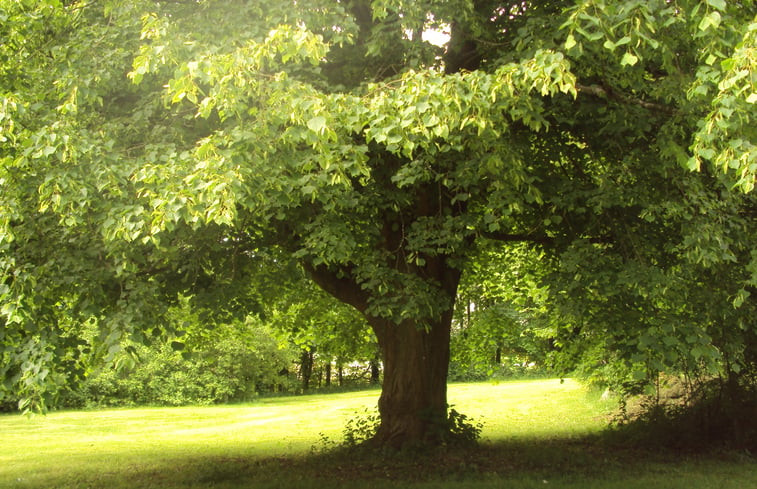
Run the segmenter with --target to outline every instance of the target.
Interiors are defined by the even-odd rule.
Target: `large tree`
[[[101,324],[104,353],[125,334],[139,335],[156,324],[176,293],[215,298],[219,309],[245,306],[249,285],[262,249],[273,248],[297,259],[318,286],[363,314],[379,340],[385,369],[377,441],[395,446],[441,440],[447,429],[446,383],[452,313],[464,264],[478,241],[527,242],[555,250],[622,249],[648,237],[634,234],[652,201],[684,200],[689,186],[705,187],[709,203],[716,192],[735,194],[735,209],[753,208],[753,201],[725,187],[749,191],[754,185],[755,22],[753,1],[543,1],[505,2],[484,0],[146,1],[1,1],[0,6],[0,146],[1,150],[0,291],[5,388],[33,394],[42,381],[61,381],[77,364],[76,324],[90,320]],[[731,278],[743,299],[756,278],[737,273]],[[757,267],[739,241],[738,268]],[[442,48],[425,41],[431,31],[448,33]],[[65,365],[52,368],[51,358],[65,359]],[[755,235],[748,222],[740,237]]]

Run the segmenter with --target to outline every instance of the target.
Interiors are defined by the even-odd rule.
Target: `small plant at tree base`
[[[318,437],[318,441],[311,446],[310,450],[311,454],[327,453],[339,447],[339,443],[331,438],[323,432],[319,432]]]
[[[380,415],[376,409],[364,408],[363,412],[356,415],[348,419],[343,430],[344,446],[353,447],[360,445],[372,439],[377,433],[380,422]]]
[[[483,423],[475,421],[468,416],[455,410],[450,406],[447,422],[447,429],[445,439],[446,444],[451,445],[473,445],[480,440]]]
[[[446,422],[438,426],[432,437],[442,446],[468,446],[476,444],[480,438],[483,424],[473,420],[468,416],[456,410],[450,405]],[[380,416],[377,410],[365,408],[362,412],[348,419],[343,430],[343,445],[347,447],[355,447],[363,444],[373,439],[377,433],[380,425]]]

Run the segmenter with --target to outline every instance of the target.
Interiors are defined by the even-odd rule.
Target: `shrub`
[[[222,327],[214,332],[217,336],[214,341],[198,342],[194,345],[188,344],[185,352],[176,351],[169,343],[150,346],[130,345],[136,353],[136,358],[129,358],[125,351],[113,364],[97,369],[75,390],[62,397],[62,404],[71,407],[106,406],[208,404],[247,401],[263,392],[275,389],[282,381],[279,373],[291,363],[290,352],[280,349],[275,339],[257,324]]]
[[[467,446],[476,444],[480,438],[481,432],[483,427],[482,423],[474,421],[466,415],[461,413],[449,406],[447,420],[438,427],[439,433],[439,438],[443,445],[452,446]],[[365,408],[363,412],[348,419],[343,430],[343,445],[347,447],[356,447],[374,438],[378,431],[380,424],[380,416],[377,410]]]
[[[343,442],[346,447],[354,447],[370,440],[376,435],[380,422],[380,417],[377,410],[365,408],[362,413],[353,416],[348,419],[343,430]]]
[[[446,435],[448,444],[457,446],[462,445],[473,445],[477,443],[480,438],[483,425],[482,423],[474,421],[466,415],[461,413],[450,407],[447,422],[447,426],[448,434]]]
[[[684,449],[738,448],[757,451],[757,383],[742,376],[738,379],[711,378],[700,382],[682,396],[675,384],[654,396],[641,396],[628,409],[626,405],[615,421],[614,434],[638,443]]]

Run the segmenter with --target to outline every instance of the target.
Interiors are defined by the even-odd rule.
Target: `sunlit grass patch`
[[[482,384],[452,384],[449,389],[449,401],[460,411],[484,423],[483,438],[493,440],[507,440],[525,438],[576,437],[598,432],[607,424],[607,415],[614,407],[611,401],[602,401],[598,394],[591,392],[574,380],[546,379]]]
[[[389,455],[383,458],[341,450],[324,453],[324,438],[338,442],[347,419],[375,407],[380,391],[263,399],[244,405],[58,412],[29,418],[16,415],[0,415],[0,487],[5,488],[216,488],[360,488],[407,487],[428,488],[561,487],[631,488],[676,487],[688,489],[716,487],[757,487],[757,470],[752,459],[694,460],[672,458],[660,461],[652,454],[606,448],[595,443],[612,405],[573,381],[548,380],[449,385],[449,400],[457,410],[484,424],[482,449],[442,452],[431,456]]]

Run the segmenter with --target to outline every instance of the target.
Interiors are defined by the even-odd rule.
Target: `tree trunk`
[[[460,277],[460,271],[448,265],[442,256],[427,260],[427,265],[421,272],[441,286],[438,292],[450,303],[447,310],[439,311],[438,316],[424,321],[406,320],[398,324],[366,314],[368,299],[366,292],[347,276],[331,273],[325,268],[310,267],[311,274],[319,285],[339,299],[354,306],[363,313],[376,334],[382,354],[384,373],[381,395],[379,401],[380,425],[373,442],[378,445],[399,448],[407,446],[432,446],[443,442],[450,434],[447,419],[447,378],[450,355],[450,333],[454,301]]]
[[[369,362],[370,368],[370,383],[377,386],[380,382],[380,372],[379,359],[373,359]]]
[[[331,386],[332,366],[330,358],[329,360],[325,365],[325,386],[327,387]]]
[[[381,423],[374,441],[378,444],[398,448],[409,445],[436,445],[448,434],[447,417],[447,383],[451,314],[426,328],[420,327],[414,322],[406,321],[398,325],[371,321],[377,330],[383,355],[384,377],[379,405]]]
[[[313,370],[313,353],[312,349],[308,350],[303,349],[301,352],[301,369],[300,369],[302,385],[303,392],[307,392],[310,386],[310,382]]]

